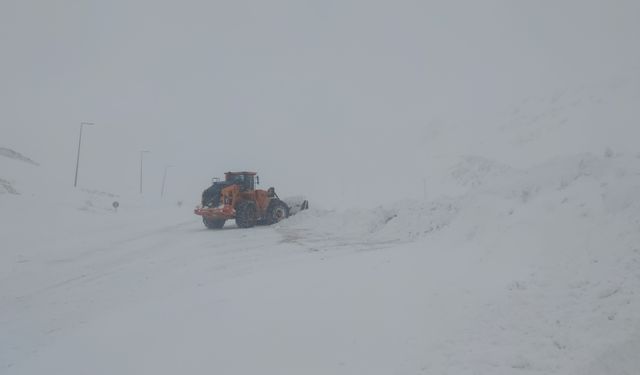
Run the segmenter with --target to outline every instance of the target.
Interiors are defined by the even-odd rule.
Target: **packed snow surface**
[[[453,194],[424,201],[404,201],[371,209],[327,210],[311,208],[275,226],[240,230],[230,221],[223,230],[207,231],[186,206],[83,189],[54,197],[45,192],[1,196],[0,227],[0,374],[165,374],[188,373],[244,374],[636,374],[640,366],[640,216],[640,157],[604,151],[601,155],[582,154],[554,159],[523,170],[476,156],[461,157],[445,174]],[[117,213],[111,205],[114,200],[121,202]]]

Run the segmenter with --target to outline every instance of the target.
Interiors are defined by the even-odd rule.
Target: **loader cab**
[[[242,191],[254,190],[256,182],[256,172],[226,172],[225,175],[225,181],[231,183],[240,185]]]

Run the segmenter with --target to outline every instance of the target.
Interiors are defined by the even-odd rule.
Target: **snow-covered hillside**
[[[27,163],[37,167],[37,163],[21,154],[11,149],[0,146],[0,194],[19,194],[19,192],[14,185],[16,175],[24,175],[24,171],[20,168],[24,167],[21,162]]]
[[[2,196],[0,298],[0,372],[8,374],[62,373],[70,374],[159,373],[390,374],[446,373],[457,374],[633,374],[640,366],[640,305],[636,297],[640,289],[640,157],[604,150],[599,154],[590,153],[554,158],[525,170],[478,156],[466,156],[452,163],[440,180],[451,189],[428,201],[404,201],[371,209],[307,210],[276,226],[239,230],[231,223],[221,231],[207,231],[186,206],[86,191],[67,193],[62,200],[51,201],[41,187],[30,186],[27,194]],[[117,213],[109,205],[114,198],[125,202]]]
[[[39,165],[38,163],[27,157],[11,149],[3,147],[0,147],[0,156],[25,162],[34,165]]]

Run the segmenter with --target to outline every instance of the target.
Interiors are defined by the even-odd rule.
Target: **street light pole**
[[[85,125],[89,126],[94,125],[94,123],[86,122],[81,122],[80,126],[79,139],[77,154],[77,159],[75,173],[74,183],[74,187],[77,187],[78,174],[79,166],[80,155],[82,136],[83,126]]]
[[[166,165],[164,169],[164,172],[162,181],[161,194],[161,198],[163,197],[165,189],[165,185],[167,172],[168,168],[174,167],[174,165]]]
[[[143,157],[144,153],[148,153],[151,151],[145,150],[141,150],[140,153],[140,194],[142,194],[143,190],[142,188],[143,184]]]

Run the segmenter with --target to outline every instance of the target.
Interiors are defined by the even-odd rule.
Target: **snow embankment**
[[[0,179],[0,194],[6,193],[13,194],[19,194],[18,192],[13,186],[11,182],[3,179]]]
[[[39,163],[38,163],[18,152],[14,150],[4,147],[0,147],[0,156],[3,156],[12,159],[18,160],[35,166],[39,166]]]
[[[20,194],[19,190],[16,187],[16,177],[20,177],[27,173],[33,173],[33,171],[28,167],[39,166],[39,164],[18,152],[8,148],[0,147],[0,171],[3,173],[0,176],[0,194],[11,194],[16,195]]]
[[[558,158],[528,169],[516,169],[479,157],[466,157],[450,169],[449,177],[452,195],[428,201],[400,201],[390,207],[380,207],[373,209],[350,209],[343,211],[332,211],[313,209],[299,213],[280,225],[281,229],[287,233],[302,232],[314,236],[356,238],[369,241],[393,241],[406,242],[433,234],[453,225],[452,234],[467,230],[471,236],[473,229],[483,228],[489,232],[488,226],[507,225],[511,227],[522,221],[545,223],[557,221],[562,215],[566,219],[559,223],[564,227],[587,222],[602,221],[605,227],[610,227],[611,220],[623,215],[640,217],[640,204],[638,200],[640,184],[640,157],[584,154],[573,157]]]
[[[640,288],[640,158],[614,154],[607,151],[601,156],[586,154],[556,159],[525,170],[514,169],[482,158],[466,158],[451,169],[451,180],[462,194],[426,202],[401,202],[393,207],[339,212],[311,210],[301,213],[278,226],[286,240],[330,256],[358,250],[385,249],[396,253],[414,279],[416,291],[428,296],[430,306],[422,311],[425,315],[441,304],[467,309],[450,328],[453,332],[441,334],[442,344],[431,349],[429,370],[462,373],[474,369],[473,373],[509,374],[519,370],[546,373],[630,374],[632,369],[640,368],[640,360],[630,354],[640,349],[640,303],[637,298]],[[397,275],[377,275],[383,282],[367,279],[369,287],[386,289]],[[442,297],[441,293],[456,293],[457,303]],[[421,278],[414,274],[419,268],[425,273]],[[412,324],[427,324],[416,319]],[[392,292],[385,298],[395,298]]]

